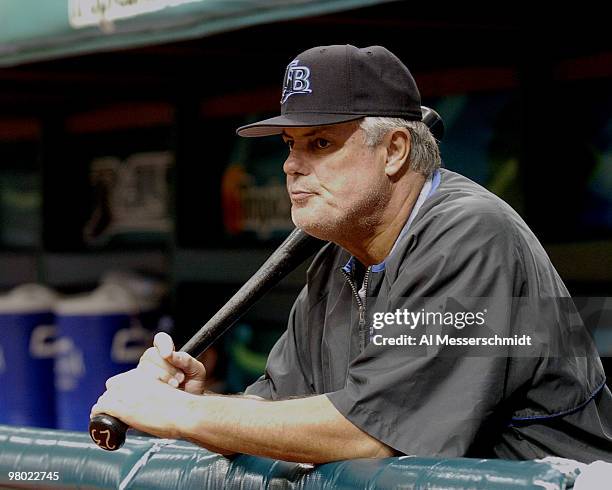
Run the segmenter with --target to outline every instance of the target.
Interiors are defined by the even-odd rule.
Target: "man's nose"
[[[295,151],[291,151],[285,161],[283,165],[283,171],[288,175],[305,174],[305,166],[303,161],[299,154]]]

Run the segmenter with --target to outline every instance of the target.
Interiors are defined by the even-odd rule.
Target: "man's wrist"
[[[175,418],[174,428],[176,433],[176,438],[187,439],[194,439],[199,427],[201,427],[204,422],[203,418],[208,414],[206,399],[208,395],[197,395],[181,392],[184,398],[181,403]]]

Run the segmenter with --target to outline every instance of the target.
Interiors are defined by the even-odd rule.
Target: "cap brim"
[[[299,113],[301,114],[287,114],[267,119],[241,127],[236,130],[237,135],[245,137],[257,137],[281,134],[283,129],[287,127],[309,127],[334,124],[356,120],[365,117],[364,115],[346,114]]]

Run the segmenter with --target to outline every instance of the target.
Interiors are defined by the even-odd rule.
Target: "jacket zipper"
[[[341,269],[349,285],[358,304],[359,318],[359,328],[360,348],[360,352],[364,351],[366,344],[366,317],[367,295],[367,291],[370,273],[371,271],[371,266],[366,269],[364,277],[363,286],[365,293],[363,302],[361,299],[355,284],[352,279],[351,275],[343,269]]]

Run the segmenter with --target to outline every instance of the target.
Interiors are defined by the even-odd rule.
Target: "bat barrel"
[[[422,114],[422,122],[426,124],[430,130],[436,140],[441,141],[444,135],[445,129],[443,121],[440,115],[434,110],[430,108],[425,106],[421,106]]]

